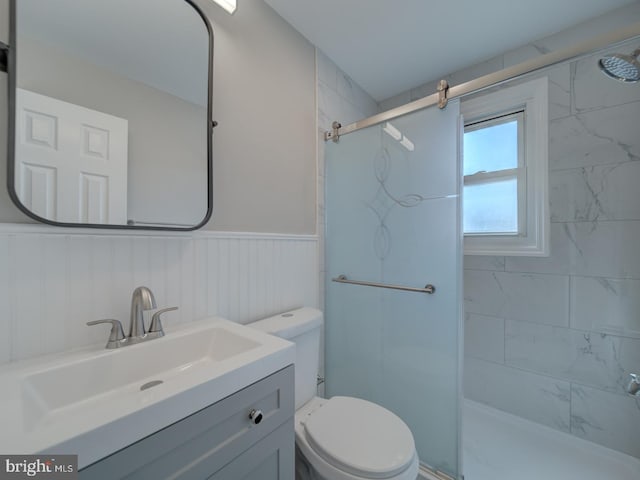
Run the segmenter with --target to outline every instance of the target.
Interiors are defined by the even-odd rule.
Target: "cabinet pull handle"
[[[263,418],[263,414],[261,410],[252,409],[249,414],[249,418],[250,418],[253,424],[257,425],[261,422]]]

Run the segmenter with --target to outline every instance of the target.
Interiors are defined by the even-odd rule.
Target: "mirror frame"
[[[203,227],[211,219],[213,207],[213,181],[212,166],[213,128],[218,124],[213,119],[213,69],[214,35],[213,28],[208,18],[194,0],[182,0],[199,14],[207,30],[209,39],[208,54],[207,109],[207,170],[207,209],[204,219],[198,224],[192,227],[153,226],[135,225],[119,225],[57,222],[42,217],[30,211],[21,201],[16,192],[15,175],[16,107],[17,69],[17,11],[16,7],[18,0],[10,0],[10,20],[9,45],[7,49],[8,91],[8,118],[7,155],[7,186],[9,195],[16,207],[29,217],[43,223],[54,226],[81,228],[110,229],[140,230],[181,231],[192,231]]]

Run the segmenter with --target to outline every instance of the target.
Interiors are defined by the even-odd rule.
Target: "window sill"
[[[501,236],[497,235],[464,236],[464,255],[505,256],[514,256],[545,257],[549,256],[548,228],[546,226],[538,230],[538,234],[535,238],[510,235]]]

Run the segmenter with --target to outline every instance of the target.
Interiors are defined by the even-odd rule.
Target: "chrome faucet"
[[[135,289],[132,295],[131,304],[130,323],[129,338],[136,338],[144,336],[146,332],[144,326],[144,318],[143,313],[145,310],[149,310],[157,308],[156,302],[153,294],[149,288],[144,286],[140,286]]]
[[[631,379],[628,384],[627,388],[627,392],[631,395],[637,396],[640,397],[640,376],[639,376],[635,374],[630,374]]]
[[[158,310],[154,313],[148,332],[145,328],[143,311],[156,309],[156,302],[153,294],[149,288],[144,286],[140,286],[134,290],[132,297],[131,304],[130,324],[129,335],[125,337],[122,325],[120,321],[115,319],[106,319],[87,322],[87,325],[91,326],[99,324],[108,323],[112,325],[109,339],[106,345],[106,349],[112,349],[134,344],[157,338],[164,336],[160,315],[168,311],[177,310],[179,307],[170,307]]]

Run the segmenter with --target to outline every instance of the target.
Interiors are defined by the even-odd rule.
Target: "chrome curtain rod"
[[[415,292],[432,294],[435,293],[435,286],[428,284],[423,288],[419,288],[396,285],[385,284],[381,283],[361,281],[354,280],[350,280],[344,275],[340,275],[337,277],[332,279],[333,282],[375,287],[382,288]]]
[[[455,86],[449,87],[444,80],[439,81],[438,92],[406,104],[353,123],[343,127],[339,122],[333,122],[333,130],[325,132],[325,141],[332,140],[336,143],[341,136],[435,105],[439,105],[443,109],[449,99],[458,98],[486,89],[527,74],[570,60],[589,54],[608,46],[640,36],[640,22],[631,25],[593,38],[570,47],[542,55],[536,58]]]

